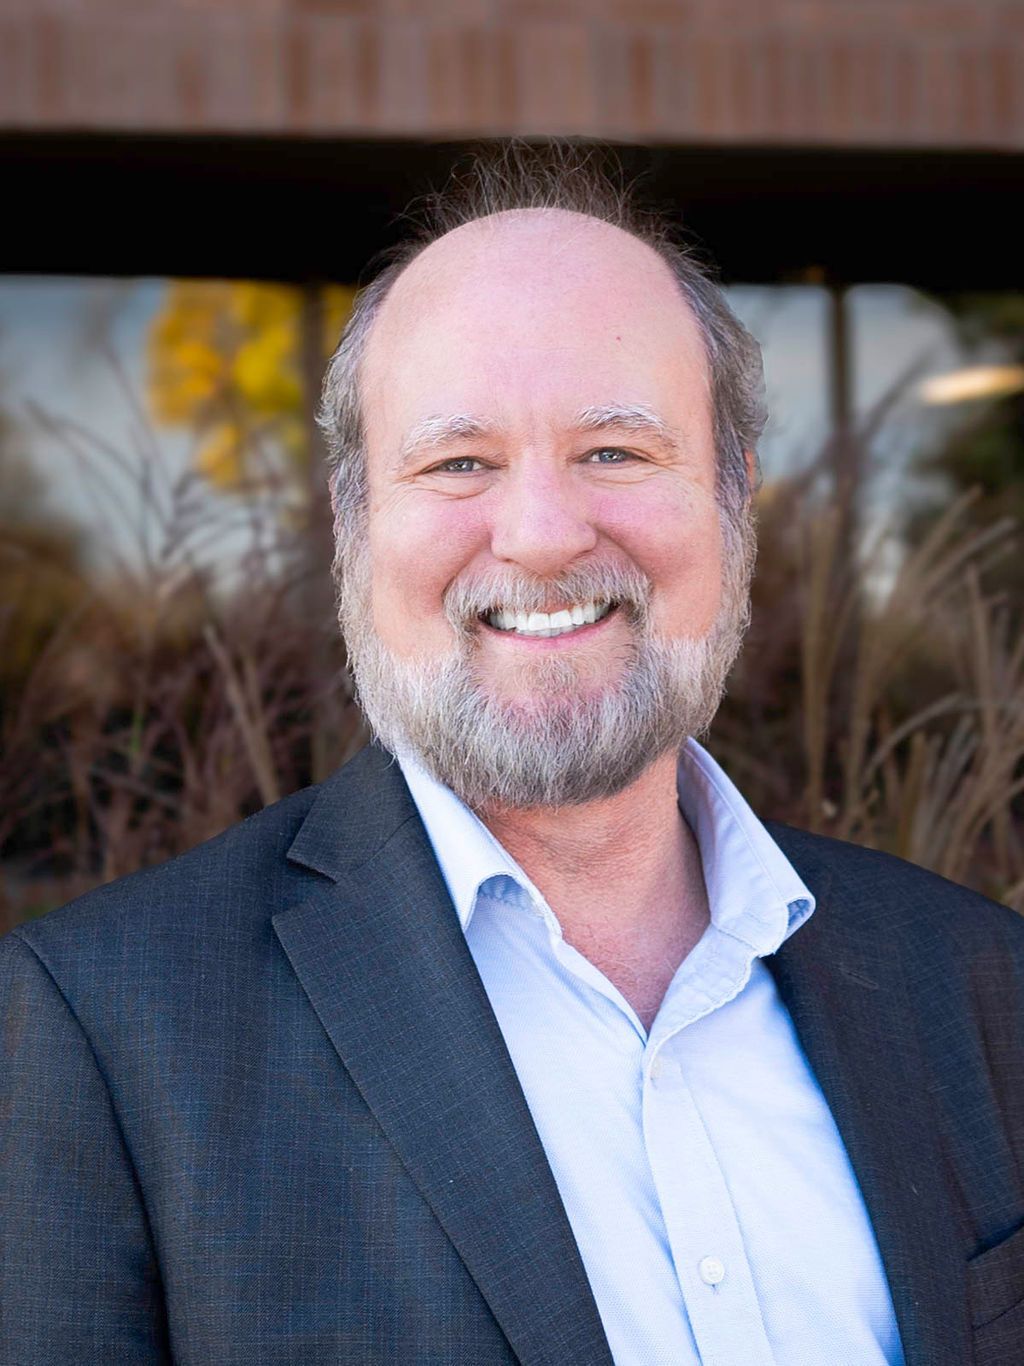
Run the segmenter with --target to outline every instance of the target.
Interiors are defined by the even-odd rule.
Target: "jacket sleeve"
[[[163,1363],[171,1361],[157,1261],[140,1188],[106,1085],[89,1042],[51,974],[16,931],[0,941],[0,1366],[84,1366],[88,1363]]]

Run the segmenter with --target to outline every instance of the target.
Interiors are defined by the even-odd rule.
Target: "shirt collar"
[[[438,781],[407,753],[398,760],[446,882],[463,930],[467,928],[472,918],[479,889],[490,878],[503,875],[511,878],[540,903],[544,900],[524,872],[479,819],[449,788]]]
[[[700,848],[712,922],[719,929],[747,941],[758,954],[774,952],[815,910],[815,900],[795,869],[727,775],[707,751],[695,741],[689,740],[680,753],[677,787],[680,808]]]
[[[680,753],[677,787],[680,808],[700,848],[712,922],[720,930],[748,943],[759,954],[771,953],[814,912],[814,898],[774,840],[718,764],[696,741],[689,740]],[[425,770],[415,759],[406,754],[398,759],[448,887],[463,930],[471,923],[480,887],[490,878],[504,876],[516,881],[537,905],[544,905],[542,895],[481,821],[454,793]]]

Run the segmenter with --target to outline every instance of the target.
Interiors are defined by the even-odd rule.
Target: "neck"
[[[674,971],[706,928],[708,911],[698,846],[680,813],[676,795],[676,757],[673,752],[652,763],[630,787],[616,796],[573,807],[516,809],[488,806],[477,814],[540,890],[559,919],[565,939],[598,966],[620,988],[648,1029]]]

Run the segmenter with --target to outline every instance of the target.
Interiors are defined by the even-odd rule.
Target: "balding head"
[[[455,229],[430,245],[403,271],[379,309],[365,347],[360,379],[364,448],[372,463],[398,459],[411,428],[464,415],[528,435],[586,410],[612,407],[653,408],[657,394],[698,381],[697,410],[708,417],[702,440],[713,446],[709,381],[701,332],[667,265],[653,249],[623,229],[567,211],[540,209],[496,214]]]
[[[484,311],[473,306],[485,294],[499,308],[504,294],[518,304],[527,299],[533,304],[532,322],[543,327],[550,309],[562,294],[584,290],[603,295],[610,305],[624,304],[633,310],[651,307],[692,318],[692,311],[677,286],[667,263],[650,245],[625,230],[586,215],[559,209],[527,209],[502,212],[464,224],[430,243],[398,276],[376,314],[366,360],[375,349],[372,344],[415,310],[447,313],[454,322],[457,312],[468,318]]]

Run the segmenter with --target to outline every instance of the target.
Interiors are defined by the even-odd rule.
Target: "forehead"
[[[401,274],[382,305],[372,328],[363,362],[362,389],[369,436],[402,417],[409,420],[446,408],[478,412],[501,424],[533,414],[555,420],[560,407],[568,411],[618,403],[659,408],[667,389],[707,392],[705,354],[697,323],[667,265],[653,249],[626,232],[594,219],[562,211],[536,210],[495,216],[456,229],[427,248]]]

